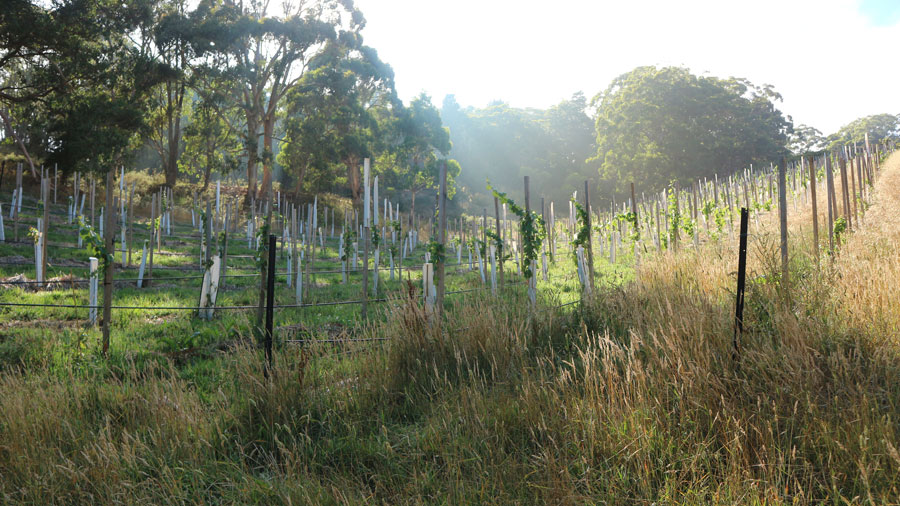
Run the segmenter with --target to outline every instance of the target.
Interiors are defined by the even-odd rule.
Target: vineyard
[[[888,145],[855,152],[849,150],[676,187],[601,209],[592,208],[588,182],[566,202],[533,201],[526,177],[523,204],[494,187],[494,213],[447,219],[439,199],[431,216],[402,213],[367,176],[362,211],[325,196],[301,203],[280,197],[242,209],[220,185],[203,194],[179,195],[165,188],[142,199],[128,191],[129,171],[111,174],[104,185],[81,177],[77,186],[57,188],[51,170],[29,195],[20,170],[14,194],[4,197],[1,293],[3,381],[0,453],[4,497],[28,500],[35,494],[90,501],[177,500],[195,496],[217,501],[388,501],[447,496],[455,502],[505,501],[580,502],[602,496],[667,497],[671,500],[760,502],[886,499],[897,495],[896,376],[900,369],[891,343],[869,339],[890,335],[898,322],[894,305],[885,303],[893,250],[885,228],[900,163]],[[59,451],[67,462],[46,475],[33,472]],[[844,424],[846,409],[853,409],[865,437]],[[458,451],[479,456],[471,464],[454,456]],[[753,471],[737,471],[738,462],[758,462]],[[694,460],[678,464],[685,450]]]

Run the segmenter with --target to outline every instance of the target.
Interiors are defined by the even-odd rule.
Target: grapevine
[[[576,252],[579,246],[587,247],[590,235],[590,230],[588,226],[588,221],[589,217],[586,209],[574,199],[571,199],[576,212],[577,232],[572,242],[572,251],[573,258],[577,265],[577,256]]]
[[[528,213],[508,197],[506,193],[500,192],[494,189],[488,180],[487,187],[500,202],[508,205],[510,210],[520,218],[519,227],[523,243],[524,269],[525,278],[528,279],[532,278],[534,274],[531,267],[533,262],[537,260],[537,256],[546,235],[546,229],[544,221],[537,212],[533,211]]]
[[[350,228],[346,228],[343,234],[343,244],[341,260],[344,262],[348,261],[349,257],[349,247],[353,240],[355,234],[351,230]]]
[[[79,216],[79,233],[87,249],[91,252],[92,256],[98,258],[100,265],[100,270],[105,274],[107,269],[114,261],[112,253],[107,250],[103,240],[90,225],[85,224],[84,217]]]

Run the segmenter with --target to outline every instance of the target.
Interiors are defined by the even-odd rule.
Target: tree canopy
[[[146,128],[147,98],[153,87],[166,78],[170,68],[152,59],[146,47],[134,41],[131,35],[152,24],[153,0],[137,0],[124,3],[113,0],[59,0],[49,5],[23,0],[11,0],[0,5],[0,105],[7,133],[18,137],[23,150],[27,153],[24,139],[16,134],[16,123],[30,122],[29,137],[41,139],[31,145],[38,145],[45,162],[59,162],[65,169],[106,170],[122,160],[135,140],[134,135]]]
[[[878,114],[859,118],[842,127],[839,131],[826,137],[830,148],[852,144],[860,145],[864,143],[868,134],[869,143],[876,143],[886,139],[900,140],[900,115]]]
[[[751,164],[762,165],[774,161],[786,154],[787,137],[791,131],[793,122],[775,107],[781,96],[769,85],[757,86],[744,79],[734,78],[725,79],[695,75],[685,68],[675,67],[658,68],[650,66],[637,68],[614,79],[607,89],[593,99],[596,110],[597,150],[593,162],[598,165],[601,177],[611,191],[624,192],[632,181],[642,190],[658,190],[673,180],[686,184],[696,179],[736,171]]]

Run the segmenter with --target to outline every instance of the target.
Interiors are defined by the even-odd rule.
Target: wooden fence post
[[[842,189],[842,197],[843,215],[847,223],[848,230],[853,228],[853,221],[851,218],[851,213],[849,197],[849,191],[846,170],[846,161],[844,157],[841,156],[839,166]]]
[[[851,192],[850,193],[850,198],[852,202],[853,221],[858,225],[858,210],[857,197],[856,169],[858,158],[850,159],[850,164],[848,168],[849,174]]]
[[[499,209],[499,200],[495,195],[494,199],[496,222],[496,232],[500,242],[500,249],[498,252],[498,262],[499,284],[500,290],[502,291],[504,286],[503,263],[503,237],[502,233]]]
[[[826,179],[826,198],[828,205],[828,221],[827,221],[829,240],[829,256],[833,256],[834,250],[834,226],[835,216],[837,213],[835,196],[834,181],[832,165],[829,155],[826,153],[825,157]]]
[[[782,267],[782,284],[785,290],[785,296],[789,288],[789,275],[787,213],[786,178],[786,159],[782,158],[778,171],[778,187],[779,209],[780,235]]]
[[[814,157],[810,157],[809,160],[810,185],[813,223],[813,232],[814,252],[817,265],[819,262],[819,237],[818,222],[816,188],[816,180],[815,161]]]
[[[94,257],[90,257],[89,260],[90,271],[89,280],[89,307],[89,323],[91,326],[95,326],[97,322],[98,307],[98,259]]]
[[[636,199],[635,190],[635,186],[632,181],[630,185],[631,191],[631,201],[632,213],[634,217],[634,230],[635,236],[639,241],[640,237],[640,229],[638,217]]]
[[[95,204],[96,182],[95,175],[91,174],[90,200],[91,220],[90,224],[93,229],[95,219]]]
[[[591,212],[589,192],[589,182],[585,179],[584,186],[585,191],[584,194],[584,205],[586,213],[586,223],[588,234],[586,247],[587,253],[587,269],[591,287],[595,286],[594,279],[594,266],[592,248]]]
[[[103,309],[102,332],[102,352],[105,356],[108,351],[110,339],[111,302],[112,298],[114,262],[111,257],[113,253],[114,233],[113,183],[115,170],[114,168],[107,171],[106,194],[106,211],[104,215],[105,223],[105,246],[108,256],[103,261],[105,267],[104,272],[104,286]]]
[[[227,252],[230,218],[230,206],[225,206],[225,219],[223,231],[223,238],[220,275],[219,280],[219,289],[224,291],[225,287],[227,262]]]
[[[136,186],[136,182],[133,182],[131,191],[129,195],[128,204],[128,223],[127,227],[128,235],[128,251],[127,264],[130,268],[132,264],[133,236],[133,220],[134,216],[133,203],[133,198]]]
[[[522,268],[524,272],[531,272],[531,276],[527,280],[531,305],[531,309],[534,310],[536,303],[536,283],[537,277],[536,260],[523,258],[523,262],[527,261],[532,263],[530,265],[526,265]],[[529,176],[524,176],[524,189],[525,209],[526,217],[531,217],[530,200]],[[524,246],[523,248],[523,257],[524,255]]]
[[[208,267],[212,253],[212,222],[214,218],[211,212],[211,204],[209,199],[207,197],[206,206],[206,219],[204,225],[204,240],[205,250],[203,258],[204,262],[204,267]]]
[[[442,162],[440,170],[439,209],[439,239],[441,255],[437,259],[437,292],[436,301],[437,307],[436,316],[436,323],[440,329],[443,308],[443,303],[445,291],[445,259],[446,253],[445,249],[446,239],[446,209],[447,187],[447,173],[446,162]]]

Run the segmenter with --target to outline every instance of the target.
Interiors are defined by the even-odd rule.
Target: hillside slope
[[[633,283],[599,283],[594,297],[576,309],[541,307],[531,316],[525,303],[505,303],[488,295],[473,296],[445,335],[430,331],[420,310],[412,305],[393,307],[386,322],[367,331],[388,344],[367,353],[335,353],[333,347],[278,349],[270,381],[263,379],[261,351],[249,345],[217,354],[212,360],[175,362],[159,357],[130,357],[114,364],[89,355],[73,358],[63,368],[41,359],[0,373],[0,502],[292,504],[897,504],[900,497],[900,304],[896,303],[900,236],[900,153],[885,162],[861,227],[848,235],[833,261],[823,254],[817,268],[810,237],[809,207],[791,208],[791,292],[782,289],[774,216],[762,216],[752,229],[744,332],[738,357],[732,357],[736,238],[643,259]],[[51,337],[39,350],[78,355]]]

